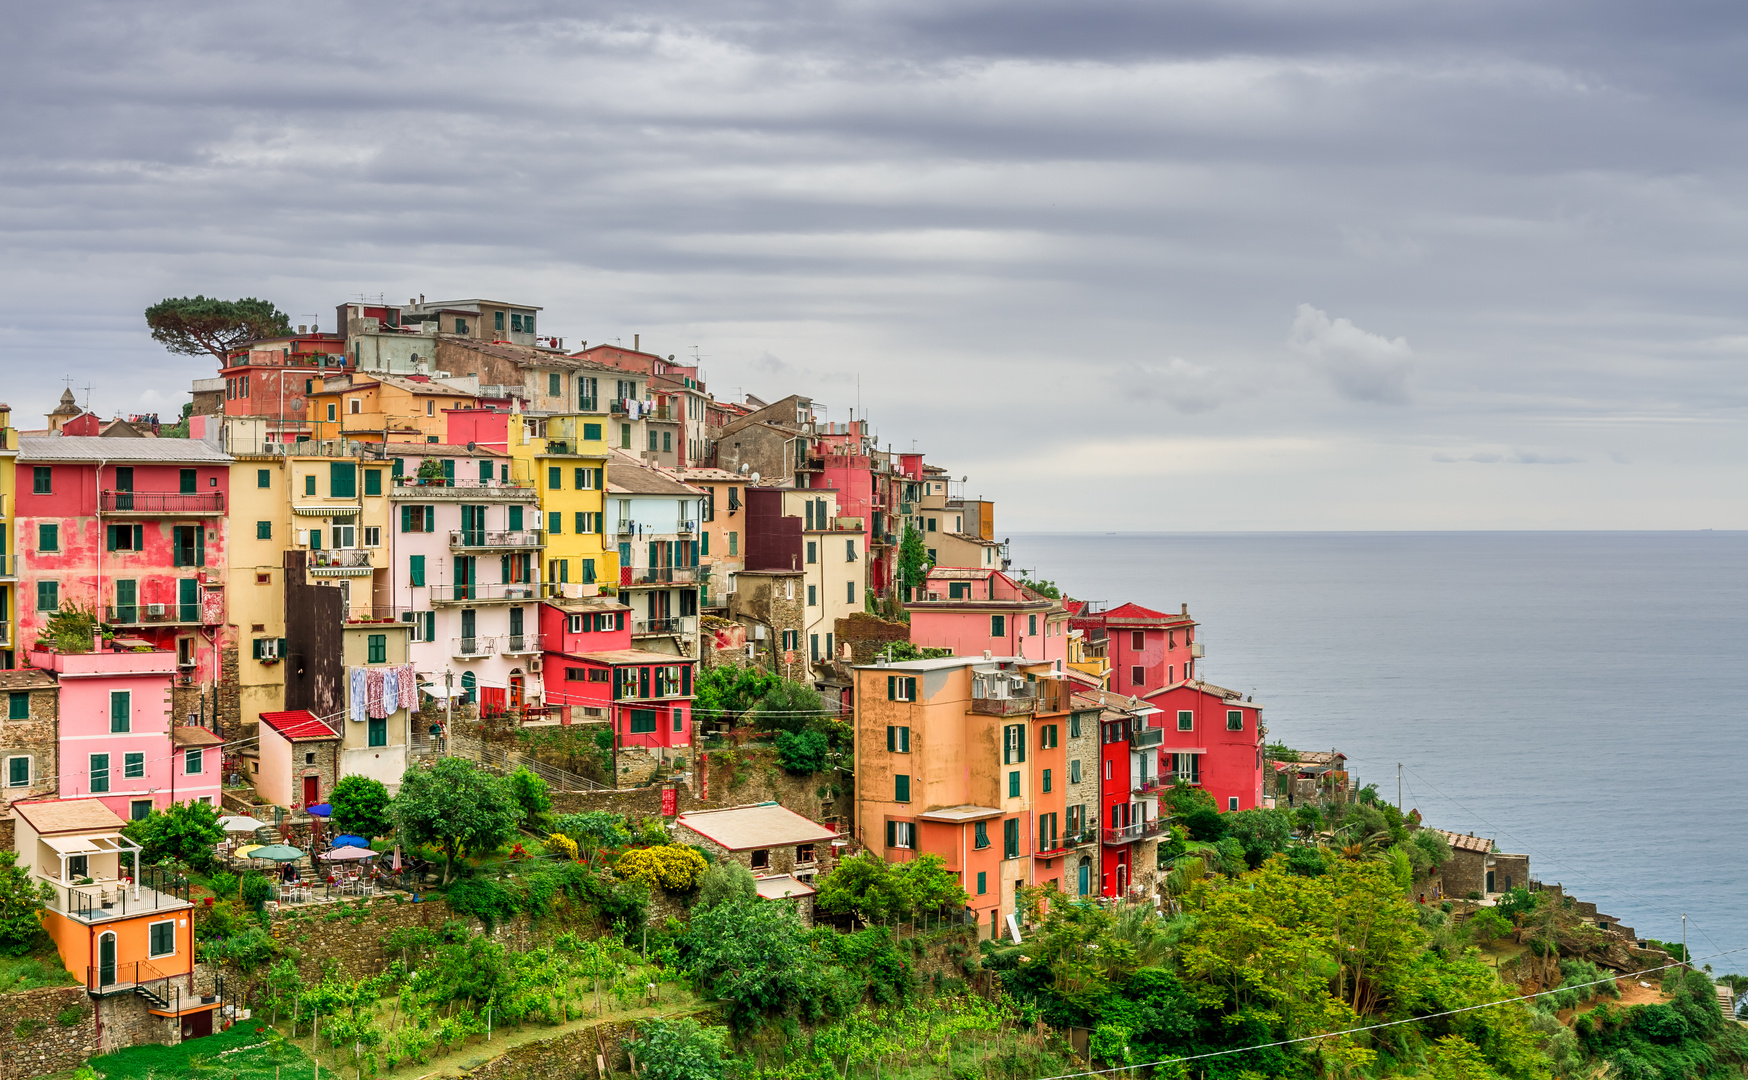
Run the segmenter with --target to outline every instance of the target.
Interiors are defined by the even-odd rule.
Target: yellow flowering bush
[[[621,855],[614,868],[617,875],[625,880],[642,882],[651,888],[660,887],[672,892],[690,891],[709,866],[698,851],[688,846],[670,844],[655,847],[630,850]]]
[[[550,854],[560,856],[575,861],[579,856],[579,847],[575,840],[564,834],[555,832],[549,835],[544,844],[545,850]]]

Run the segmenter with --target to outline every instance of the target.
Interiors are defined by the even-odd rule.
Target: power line
[[[1565,985],[1558,989],[1505,998],[1496,1001],[1437,1012],[1395,1021],[1386,1021],[1360,1027],[1193,1055],[1188,1055],[1100,1070],[1086,1070],[1048,1077],[1039,1077],[1032,1080],[1071,1080],[1078,1077],[1089,1077],[1177,1063],[1201,1060],[1341,1037],[1526,1001],[1563,992],[1567,990],[1612,983],[1619,979],[1630,979],[1676,967],[1689,967],[1694,960],[1667,964],[1584,983]],[[1711,954],[1697,960],[1707,960],[1748,950],[1744,947]]]

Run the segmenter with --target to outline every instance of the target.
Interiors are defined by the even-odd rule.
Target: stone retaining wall
[[[7,1080],[22,1080],[75,1068],[100,1051],[95,1014],[84,987],[74,986],[48,988],[0,995],[0,1066]],[[58,1017],[73,1009],[79,1010],[80,1018],[73,1026],[64,1026]]]

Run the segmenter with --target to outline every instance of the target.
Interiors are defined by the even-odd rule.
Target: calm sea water
[[[1404,765],[1403,799],[1438,827],[1493,837],[1502,850],[1529,853],[1536,878],[1561,884],[1647,936],[1679,941],[1683,912],[1695,958],[1748,946],[1748,831],[1740,814],[1748,760],[1748,532],[1680,533],[1026,534],[1012,536],[1013,564],[1055,581],[1073,596],[1173,609],[1188,601],[1208,653],[1201,672],[1212,682],[1256,695],[1271,736],[1298,748],[1343,750],[1360,779],[1395,801],[1398,761]],[[1717,971],[1748,971],[1748,951],[1710,961]]]

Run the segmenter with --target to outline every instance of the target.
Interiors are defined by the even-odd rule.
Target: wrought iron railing
[[[174,514],[181,513],[222,513],[226,507],[223,492],[147,492],[105,491],[99,496],[103,512],[125,513]]]

